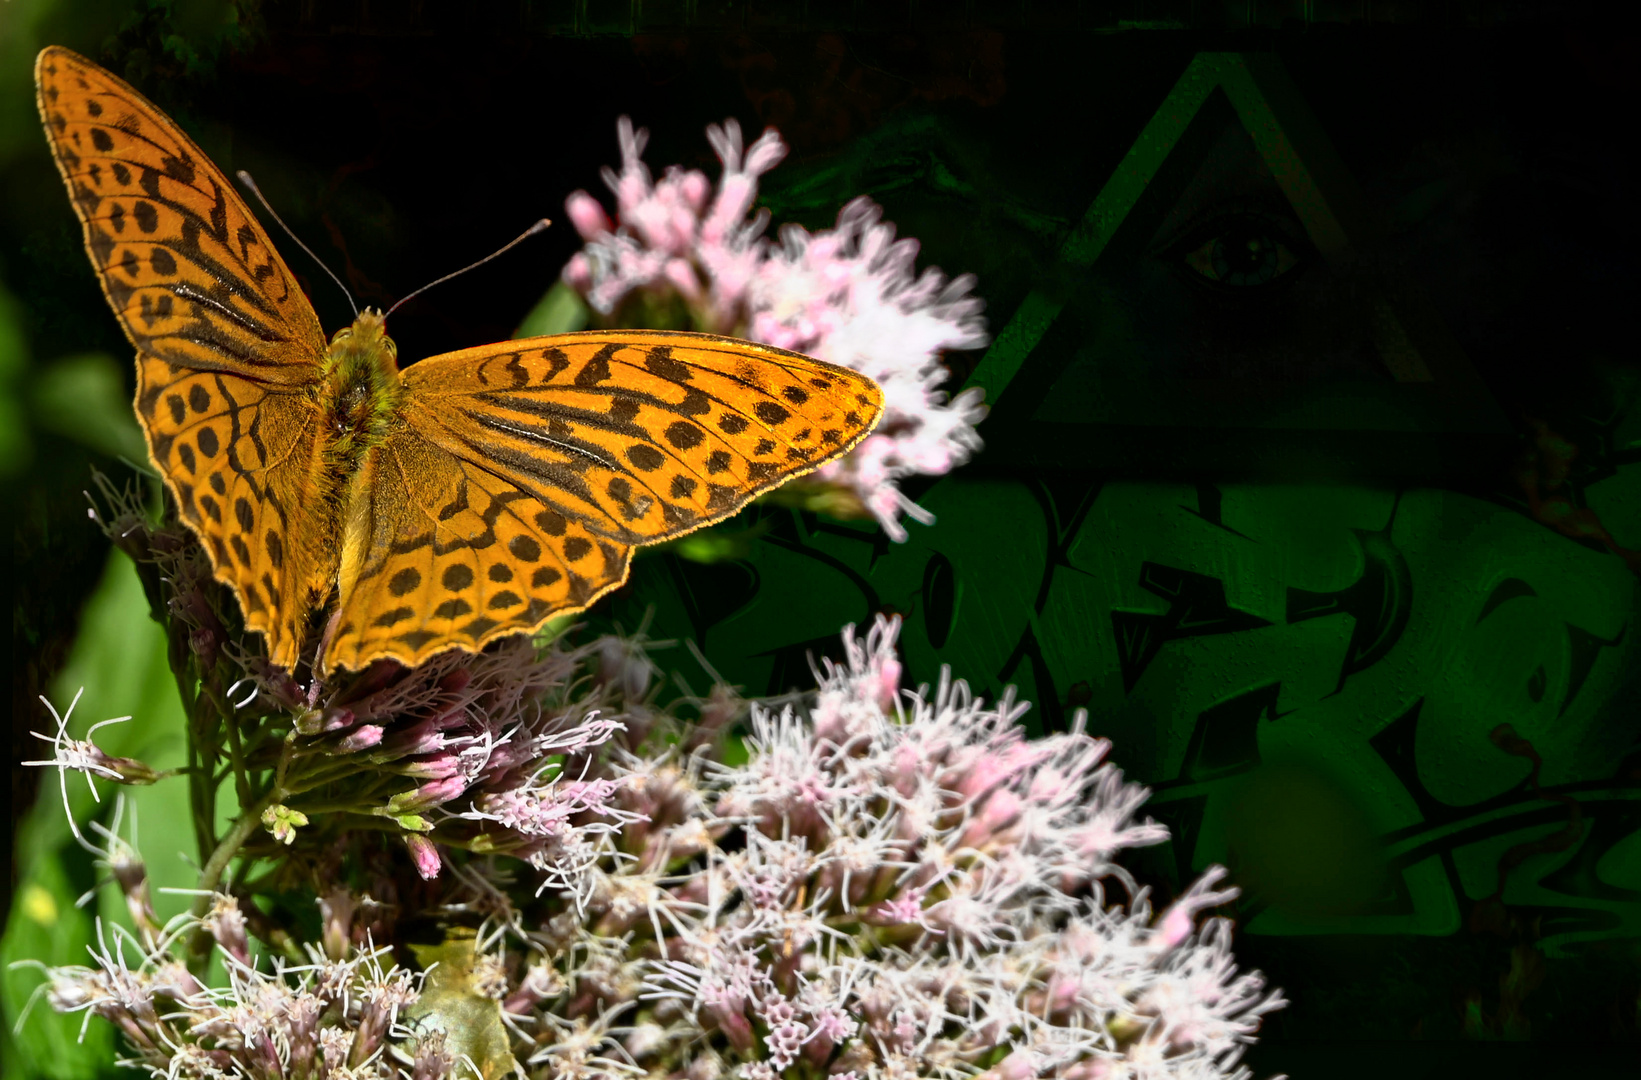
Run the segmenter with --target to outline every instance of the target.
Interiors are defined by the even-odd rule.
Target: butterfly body
[[[43,49],[36,66],[39,110],[105,294],[137,353],[136,409],[153,463],[253,630],[264,635],[273,664],[296,667],[318,617],[333,612],[314,667],[356,670],[385,657],[411,666],[447,648],[477,650],[498,637],[534,630],[555,614],[581,610],[626,580],[632,549],[722,520],[755,496],[846,452],[868,434],[883,412],[882,390],[857,372],[770,347],[711,335],[641,330],[582,333],[496,343],[424,359],[401,368],[381,315],[368,310],[326,342],[317,317],[264,231],[221,173],[172,121],[121,80],[65,48]]]

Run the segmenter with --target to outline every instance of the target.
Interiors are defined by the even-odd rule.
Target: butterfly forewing
[[[847,451],[871,430],[882,408],[877,385],[857,373],[774,348],[708,335],[631,330],[531,339],[450,354],[412,366],[403,375],[416,409],[406,416],[419,432],[463,459],[477,461],[603,536],[629,544],[650,543],[684,533],[733,513],[754,496]]]
[[[83,226],[86,246],[113,309],[136,348],[181,366],[204,370],[225,370],[275,383],[311,383],[326,344],[317,317],[264,232],[221,173],[173,122],[125,83],[68,50],[54,47],[41,52],[36,67],[39,106],[53,153]]]
[[[83,226],[86,248],[115,314],[138,351],[137,411],[154,462],[176,497],[181,517],[201,536],[219,579],[236,589],[248,626],[267,635],[271,659],[284,667],[295,666],[303,636],[310,594],[328,592],[337,560],[323,520],[320,412],[307,387],[317,380],[325,344],[316,315],[264,233],[220,172],[173,122],[125,83],[66,49],[42,50],[36,65],[38,103],[52,150]]]
[[[495,636],[534,629],[555,614],[580,609],[625,580],[630,547],[676,536],[734,513],[751,498],[844,452],[868,433],[882,412],[881,391],[860,374],[770,347],[705,335],[643,331],[609,331],[502,343],[425,360],[404,371],[403,427],[374,456],[349,533],[341,574],[341,618],[326,666],[354,667],[384,654],[411,664],[452,643],[474,649]],[[428,610],[438,617],[421,623],[414,616]]]
[[[178,369],[151,356],[139,355],[137,404],[154,462],[162,469],[183,520],[200,536],[216,569],[216,576],[235,588],[247,626],[267,635],[270,658],[282,667],[294,667],[304,640],[309,609],[327,594],[337,566],[315,489],[322,481],[318,411],[304,394],[224,373]]]

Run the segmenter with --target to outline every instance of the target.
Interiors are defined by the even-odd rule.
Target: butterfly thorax
[[[383,315],[368,308],[351,325],[336,332],[325,354],[320,388],[320,405],[330,430],[331,464],[345,474],[352,473],[367,452],[385,439],[403,393],[396,360],[396,345],[385,333]]]

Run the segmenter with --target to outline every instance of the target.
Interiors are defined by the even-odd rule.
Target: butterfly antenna
[[[384,313],[384,319],[410,300],[436,286],[470,271],[503,254],[526,239],[543,231],[551,225],[550,219],[542,218],[512,241],[490,254],[463,268],[439,278],[421,287],[402,298]]]
[[[237,173],[239,179],[258,199],[266,210],[293,241],[317,263],[338,286],[347,298],[355,316],[358,316],[358,308],[350,292],[333,271],[299,238],[273,209],[248,172],[240,169]]]

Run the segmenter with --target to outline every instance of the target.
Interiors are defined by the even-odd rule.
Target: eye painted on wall
[[[1178,268],[1189,281],[1218,293],[1250,298],[1294,282],[1316,254],[1296,224],[1262,211],[1243,209],[1221,213],[1195,227],[1164,251],[1162,256]]]

